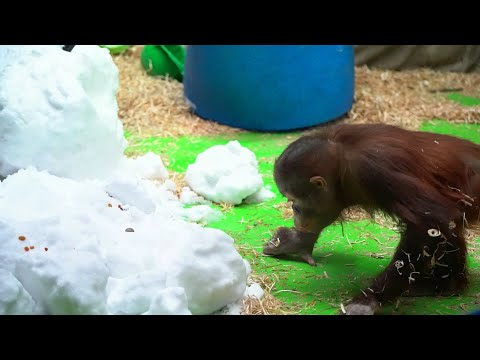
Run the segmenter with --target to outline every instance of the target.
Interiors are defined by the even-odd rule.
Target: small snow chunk
[[[189,208],[183,208],[177,212],[180,215],[185,219],[192,222],[206,223],[211,223],[220,220],[223,216],[222,212],[218,210],[213,209],[207,205],[199,205]]]
[[[258,171],[258,163],[254,153],[245,147],[242,147],[238,141],[231,141],[225,145],[216,145],[199,154],[194,163],[188,166],[185,177],[185,180],[192,190],[209,200],[219,203],[224,203],[232,205],[238,205],[247,197],[259,191],[263,185],[263,180]]]
[[[203,204],[209,204],[212,203],[201,196],[200,196],[194,192],[188,187],[183,187],[179,198],[182,203],[186,205]]]
[[[254,297],[260,300],[261,299],[262,299],[264,295],[264,291],[258,283],[254,283],[249,286],[248,286],[244,296],[250,297]]]
[[[249,204],[256,203],[261,203],[266,201],[275,197],[275,194],[270,190],[264,187],[260,189],[260,190],[253,194],[249,196],[245,199],[245,203]]]
[[[169,176],[168,171],[164,165],[162,161],[161,157],[151,152],[149,152],[142,156],[135,158],[127,158],[127,167],[129,168],[130,172],[134,174],[138,177],[143,179],[147,179],[166,180]]]

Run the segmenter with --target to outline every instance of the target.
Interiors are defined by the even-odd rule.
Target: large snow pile
[[[253,295],[262,296],[254,284],[247,286],[250,266],[236,251],[232,238],[220,230],[203,227],[193,222],[207,223],[219,217],[219,212],[211,209],[207,201],[187,188],[181,189],[182,202],[196,205],[186,209],[177,195],[177,190],[160,158],[150,153],[137,159],[128,159],[122,154],[126,144],[118,118],[115,92],[118,86],[118,74],[107,50],[94,46],[76,46],[71,54],[57,46],[0,47],[0,174],[8,177],[0,183],[0,314],[181,314],[238,313],[243,297]]]
[[[131,205],[125,211],[124,204],[111,197],[97,184],[61,178],[29,168],[8,177],[0,185],[0,266],[11,275],[3,274],[13,282],[16,278],[35,302],[42,313],[121,314],[170,313],[169,303],[175,303],[172,312],[208,314],[240,298],[246,288],[247,270],[243,260],[233,246],[233,239],[223,232],[172,218],[163,209],[148,215]],[[11,287],[20,300],[25,298],[25,292]],[[14,294],[7,292],[6,297],[13,298]]]
[[[57,46],[19,46],[0,48],[0,63],[3,69],[0,75],[0,176],[6,176],[21,168],[34,166],[40,170],[46,170],[55,175],[80,179],[89,177],[96,178],[108,176],[117,166],[121,160],[126,143],[123,134],[123,127],[117,116],[118,107],[115,95],[119,85],[118,71],[112,60],[108,50],[95,46],[87,46],[77,45],[72,53],[64,51]]]
[[[271,191],[263,187],[263,180],[258,170],[258,163],[254,153],[241,145],[238,141],[231,141],[225,145],[219,145],[213,146],[197,156],[195,163],[188,166],[186,173],[185,179],[187,183],[193,190],[207,199],[219,203],[224,203],[232,205],[238,205],[244,201],[248,203],[264,201],[273,197],[274,195]]]

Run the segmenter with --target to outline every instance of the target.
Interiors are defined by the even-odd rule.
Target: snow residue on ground
[[[187,167],[185,179],[190,188],[207,199],[219,203],[234,205],[240,204],[245,200],[249,202],[262,202],[273,197],[273,193],[263,187],[263,180],[258,170],[258,163],[254,153],[241,145],[238,141],[231,141],[225,145],[219,145],[213,146],[198,155],[195,162]]]
[[[188,187],[183,187],[179,198],[182,203],[186,205],[201,204],[210,204],[211,202],[207,200],[193,191]]]
[[[181,199],[175,194],[177,190],[159,156],[150,153],[136,159],[127,159],[123,154],[126,144],[121,123],[118,118],[115,94],[118,87],[118,72],[107,50],[97,46],[79,45],[69,54],[57,46],[21,46],[0,48],[0,176],[8,176],[0,184],[0,314],[211,314],[239,302],[248,293],[247,280],[250,268],[234,247],[234,240],[224,232],[198,225],[218,219],[221,213],[212,209],[203,198],[182,188]],[[255,188],[242,194],[242,199],[260,190],[255,179]],[[182,202],[199,205],[186,208]]]

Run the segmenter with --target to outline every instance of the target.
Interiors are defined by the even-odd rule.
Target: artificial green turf
[[[453,135],[478,143],[480,143],[480,126],[476,124],[454,124],[442,120],[437,119],[424,122],[420,130],[438,133],[440,134]]]
[[[447,95],[447,98],[453,101],[461,104],[465,106],[475,106],[480,105],[480,99],[475,97],[467,96],[460,93],[451,93]]]
[[[169,170],[184,173],[189,164],[193,163],[197,155],[213,145],[224,144],[231,140],[237,140],[256,154],[259,164],[259,170],[265,182],[277,194],[275,198],[262,204],[252,205],[241,205],[224,211],[224,218],[210,226],[223,230],[233,237],[241,254],[250,261],[253,271],[257,274],[266,274],[277,281],[272,293],[279,299],[300,309],[300,314],[337,314],[341,303],[368,286],[369,282],[387,263],[398,241],[398,234],[392,229],[367,221],[349,222],[343,225],[344,236],[340,225],[332,225],[324,231],[314,250],[314,257],[318,263],[318,267],[312,267],[305,263],[298,261],[261,256],[263,244],[270,239],[271,234],[278,226],[291,226],[293,222],[284,220],[277,206],[285,201],[276,188],[272,177],[273,161],[298,134],[294,133],[286,134],[245,133],[245,134],[212,137],[152,138],[141,138],[131,134],[126,134],[131,146],[127,150],[127,154],[133,155],[152,151],[161,155],[168,165]],[[403,298],[399,303],[385,306],[381,312],[389,314],[458,314],[478,308],[480,289],[479,254],[471,254],[468,259],[473,283],[468,291],[460,297],[440,298]],[[421,130],[456,135],[480,143],[480,127],[476,125],[450,124],[440,120],[426,121]],[[457,95],[451,100],[463,102],[466,106],[478,104]]]

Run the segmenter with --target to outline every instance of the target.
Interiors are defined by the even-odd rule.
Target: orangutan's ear
[[[316,187],[321,188],[321,189],[326,188],[327,184],[326,180],[323,177],[319,176],[314,176],[310,178],[310,183],[314,184]]]

